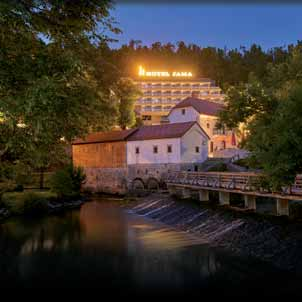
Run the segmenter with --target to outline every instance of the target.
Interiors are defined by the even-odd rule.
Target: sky
[[[124,32],[116,37],[120,42],[114,43],[110,46],[115,48],[127,43],[132,39],[137,40],[141,40],[143,44],[150,45],[154,42],[158,41],[164,43],[170,42],[175,43],[182,40],[188,43],[193,43],[204,47],[209,46],[232,49],[242,46],[249,47],[252,43],[260,44],[265,50],[277,46],[284,46],[302,39],[302,4],[293,3],[288,5],[274,4],[231,4],[227,5],[221,3],[209,4],[194,2],[186,2],[185,0],[180,3],[167,4],[166,2],[153,4],[143,2],[118,2],[112,12],[112,16],[116,19],[119,28]]]

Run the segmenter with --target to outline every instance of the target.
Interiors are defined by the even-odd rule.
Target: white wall
[[[206,160],[208,156],[208,139],[197,124],[196,123],[181,139],[181,162],[184,163],[200,163]],[[198,146],[199,148],[199,153],[196,153],[195,147]]]
[[[166,163],[180,163],[180,138],[173,138],[169,139],[162,139],[139,141],[127,141],[127,164],[143,164]],[[167,153],[167,146],[172,144],[172,153]],[[153,148],[154,144],[158,146],[158,153],[153,153]],[[139,146],[140,153],[138,154],[135,153],[135,148]]]
[[[210,116],[202,114],[200,114],[192,107],[188,107],[184,108],[177,108],[173,109],[168,117],[170,123],[176,123],[193,121],[197,121],[208,135],[211,137],[213,136],[213,131],[218,118],[214,116]],[[183,116],[182,112],[182,109],[185,109],[185,113]]]
[[[171,111],[168,117],[170,123],[177,123],[193,121],[198,121],[199,119],[199,113],[192,107],[187,107],[185,108],[176,108]],[[185,109],[185,113],[183,116],[182,112],[182,109]]]
[[[210,116],[202,114],[200,114],[198,120],[199,123],[204,130],[208,135],[211,138],[213,135],[213,131],[215,127],[216,123],[218,119],[218,118],[214,116]],[[209,124],[209,128],[208,126]]]

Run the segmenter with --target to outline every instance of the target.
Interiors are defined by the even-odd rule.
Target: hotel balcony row
[[[192,91],[188,90],[186,91],[163,91],[165,92],[159,91],[154,91],[156,92],[148,91],[144,91],[143,94],[145,96],[185,96],[192,95],[192,93],[194,93],[201,96],[206,95],[222,95],[222,92],[219,90],[198,91]]]
[[[143,99],[136,101],[136,104],[140,105],[149,104],[171,104],[175,105],[179,103],[182,99],[178,98],[180,99]]]
[[[138,88],[144,91],[145,90],[149,89],[153,90],[164,89],[173,89],[171,90],[180,89],[196,89],[201,90],[208,89],[206,90],[213,89],[221,89],[217,86],[208,86],[190,85],[186,85],[182,86],[178,85],[173,86],[171,85],[162,85],[146,86],[138,85]]]
[[[174,107],[172,106],[145,106],[140,108],[137,110],[141,113],[152,112],[163,112],[167,113]]]
[[[183,88],[181,87],[188,88],[206,88],[217,87],[213,81],[208,81],[210,82],[187,82],[181,83],[183,82],[174,83],[168,82],[170,83],[162,82],[147,83],[141,82],[136,82],[138,86],[143,89],[148,88]]]
[[[158,97],[147,98],[143,98],[136,101],[137,106],[138,105],[151,104],[170,104],[175,105],[177,104],[184,99],[184,97],[168,98],[159,97],[157,96]],[[204,98],[206,99],[215,102],[219,102],[219,103],[223,102],[224,98],[224,95],[216,95],[212,94],[214,95],[208,95]]]

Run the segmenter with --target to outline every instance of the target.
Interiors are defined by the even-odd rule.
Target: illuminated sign
[[[145,69],[141,66],[139,66],[139,70],[138,75],[144,77],[191,77],[193,76],[191,72],[183,72],[175,71],[171,72],[165,71],[145,71]]]

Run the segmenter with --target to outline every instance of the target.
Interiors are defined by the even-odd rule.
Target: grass
[[[39,192],[27,191],[25,192],[8,192],[3,194],[1,202],[1,205],[10,211],[13,215],[19,215],[28,213],[45,212],[47,211],[47,205],[48,201],[54,200],[58,197],[56,194],[49,191],[41,191]]]

